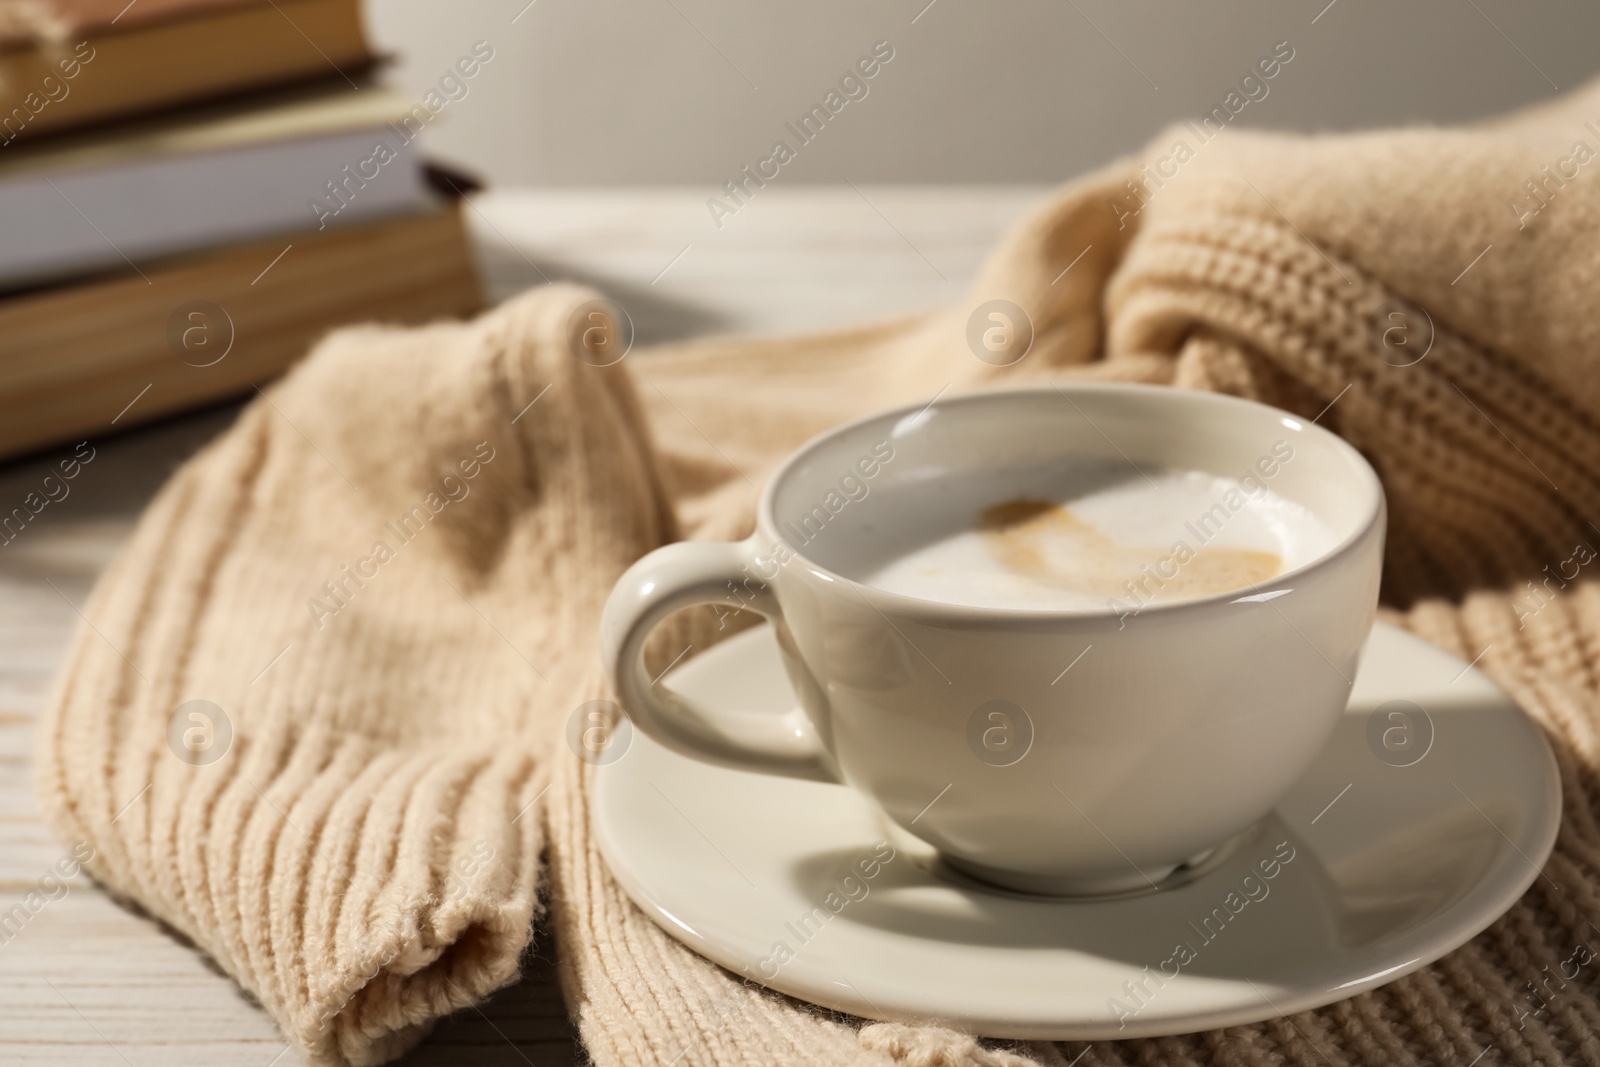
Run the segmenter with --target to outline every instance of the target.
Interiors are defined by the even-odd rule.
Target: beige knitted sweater
[[[603,369],[575,359],[567,346],[569,312],[593,293],[558,284],[533,291],[470,324],[338,332],[169,482],[97,589],[40,736],[38,789],[62,839],[93,845],[92,874],[188,936],[262,1003],[312,1064],[379,1064],[417,1042],[432,1022],[514,980],[543,893],[551,910],[567,998],[595,1062],[609,1064],[1525,1063],[1600,1062],[1597,976],[1550,981],[1581,944],[1600,957],[1600,589],[1576,549],[1600,540],[1600,339],[1600,91],[1485,127],[1300,140],[1230,131],[1205,144],[1186,126],[1157,139],[1148,155],[1074,182],[1004,242],[969,297],[947,310],[844,334],[779,341],[721,340],[639,352]],[[1566,816],[1545,876],[1491,929],[1442,961],[1371,994],[1285,1020],[1184,1037],[1086,1046],[981,1042],[940,1028],[868,1023],[811,1008],[743,982],[692,954],[636,911],[609,876],[589,832],[586,769],[559,740],[572,709],[605,693],[594,642],[598,612],[613,579],[642,552],[676,537],[736,538],[750,529],[755,487],[785,452],[834,423],[887,405],[1000,382],[1088,376],[1238,392],[1316,416],[1364,450],[1384,477],[1392,509],[1385,593],[1401,623],[1493,674],[1551,734],[1562,774]],[[1032,351],[1008,369],[979,362],[963,340],[970,310],[996,296],[1026,307],[1037,329]],[[712,640],[703,619],[685,616],[671,649]]]

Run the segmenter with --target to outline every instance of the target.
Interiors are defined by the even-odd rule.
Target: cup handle
[[[654,627],[670,613],[706,602],[755,611],[776,623],[782,614],[769,586],[743,584],[759,550],[753,539],[742,542],[680,542],[661,547],[639,560],[618,580],[606,602],[601,623],[602,659],[613,690],[632,721],[653,740],[683,755],[728,767],[804,779],[837,782],[809,720],[798,706],[783,715],[713,712],[652,681],[642,657],[646,641]],[[736,586],[753,595],[751,600],[734,594]]]

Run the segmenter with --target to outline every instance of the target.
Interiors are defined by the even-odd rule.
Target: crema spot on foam
[[[1240,499],[1233,482],[1201,472],[1171,471],[1104,487],[1065,502],[1021,495],[984,507],[960,533],[909,550],[868,577],[868,583],[904,595],[965,605],[1036,608],[1105,609],[1110,601],[1145,604],[1203,597],[1259,585],[1325,552],[1335,540],[1327,525],[1306,509],[1270,491],[1255,493],[1235,510],[1217,502]]]
[[[1008,570],[1071,592],[1110,598],[1125,594],[1125,583],[1146,577],[1141,569],[1157,565],[1168,553],[1168,545],[1121,545],[1062,505],[1021,497],[986,508],[980,517],[979,530],[990,557]],[[1277,552],[1201,545],[1182,562],[1175,560],[1164,568],[1171,578],[1146,581],[1155,601],[1204,596],[1253,585],[1279,575],[1285,569],[1282,557]]]

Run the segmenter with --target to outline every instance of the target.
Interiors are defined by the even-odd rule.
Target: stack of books
[[[468,182],[424,161],[415,141],[436,112],[376,86],[358,0],[43,0],[0,5],[0,457],[105,432],[241,393],[276,376],[335,325],[368,320],[408,323],[469,314],[482,304],[458,202]]]

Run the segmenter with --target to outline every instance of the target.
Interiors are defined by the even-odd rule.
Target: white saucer
[[[670,753],[635,730],[622,758],[596,769],[595,825],[603,856],[629,896],[670,934],[726,968],[793,996],[866,1018],[942,1022],[985,1037],[1056,1040],[1143,1037],[1238,1025],[1327,1004],[1398,978],[1444,955],[1488,926],[1531,885],[1554,843],[1561,809],[1557,770],[1543,733],[1485,676],[1408,634],[1379,623],[1368,641],[1350,707],[1323,755],[1269,818],[1162,891],[1112,900],[1063,902],[992,890],[941,868],[929,847],[883,825],[873,806],[846,787],[722,769]],[[794,697],[766,626],[721,643],[671,674],[670,686],[708,705],[775,714],[791,708]],[[1278,856],[1270,881],[1256,866]]]

